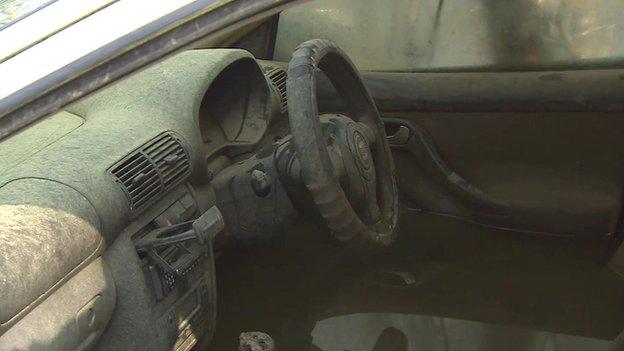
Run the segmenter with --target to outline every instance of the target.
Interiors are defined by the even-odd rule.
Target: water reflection
[[[375,343],[373,347],[373,351],[388,351],[392,350],[399,351],[407,351],[409,343],[407,336],[400,330],[396,328],[392,327],[388,327],[383,330]]]
[[[492,324],[430,316],[389,313],[358,313],[327,318],[318,322],[312,332],[313,342],[318,350],[329,351],[341,350],[364,351],[416,351],[420,350],[441,351],[579,351],[591,350],[595,351],[610,350],[610,342],[602,340],[544,332],[505,327]]]
[[[467,229],[463,224],[443,218],[417,214],[403,214],[401,239],[390,250],[374,255],[353,257],[345,253],[339,246],[324,242],[318,228],[308,222],[298,224],[284,236],[265,247],[230,249],[217,261],[219,306],[216,336],[212,350],[236,350],[240,332],[261,331],[273,336],[278,350],[317,351],[380,351],[384,350],[429,351],[553,351],[608,350],[610,341],[622,328],[621,302],[624,297],[624,282],[620,277],[587,259],[587,253],[593,250],[582,245],[567,245],[554,237],[552,241],[521,236],[516,237],[485,228],[471,228],[472,232],[460,234]]]

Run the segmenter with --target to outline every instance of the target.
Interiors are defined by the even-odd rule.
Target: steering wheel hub
[[[371,158],[368,143],[364,137],[358,130],[353,133],[353,144],[354,142],[357,158],[357,159],[362,167],[366,169],[371,169]]]

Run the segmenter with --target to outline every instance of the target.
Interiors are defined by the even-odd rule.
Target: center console
[[[175,351],[191,350],[202,337],[211,335],[214,330],[214,323],[216,312],[214,257],[211,239],[224,228],[224,224],[219,210],[214,206],[202,212],[190,192],[185,192],[170,206],[132,236],[132,241],[141,261],[142,269],[155,303],[154,310],[166,318],[169,329],[169,339]]]

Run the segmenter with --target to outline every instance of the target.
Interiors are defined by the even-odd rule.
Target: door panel
[[[406,196],[418,207],[435,212],[469,218],[477,222],[513,229],[544,234],[603,237],[613,232],[620,210],[620,198],[623,175],[624,120],[615,114],[591,113],[436,113],[403,112],[399,113],[383,113],[385,117],[401,118],[416,124],[428,132],[441,156],[454,171],[490,197],[508,205],[509,216],[488,215],[487,211],[475,214],[443,186],[427,184],[433,182],[422,168],[422,164],[402,152],[396,153],[400,186]]]

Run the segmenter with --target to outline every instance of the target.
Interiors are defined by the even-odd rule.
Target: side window
[[[297,44],[312,38],[331,39],[344,49],[362,70],[400,71],[465,70],[519,70],[549,68],[571,68],[621,65],[624,60],[624,3],[620,0],[515,0],[511,1],[477,0],[447,1],[443,0],[315,0],[285,11],[280,16],[274,56],[276,60],[288,61]]]

